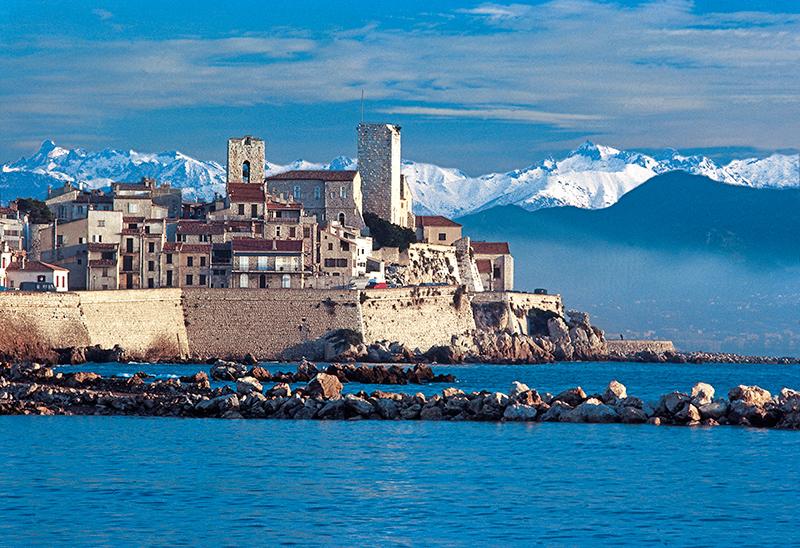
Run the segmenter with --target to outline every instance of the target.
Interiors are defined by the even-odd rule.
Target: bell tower
[[[260,138],[249,136],[241,138],[230,138],[228,142],[227,163],[227,183],[252,183],[260,185],[264,183],[265,175],[265,142]]]

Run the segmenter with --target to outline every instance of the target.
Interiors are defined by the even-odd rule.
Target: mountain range
[[[739,159],[720,165],[706,156],[684,155],[673,149],[654,155],[621,150],[587,141],[560,159],[550,157],[521,169],[472,177],[454,168],[444,168],[433,164],[403,161],[403,173],[408,177],[415,200],[415,211],[420,214],[439,214],[456,217],[502,205],[517,205],[529,211],[558,206],[571,206],[583,209],[600,209],[613,205],[624,195],[654,176],[676,170],[704,176],[727,184],[760,188],[800,187],[800,160],[797,155],[775,154],[766,157]],[[225,167],[216,162],[197,160],[178,151],[151,153],[107,149],[97,152],[59,147],[52,141],[46,140],[34,155],[0,166],[0,198],[7,200],[20,196],[43,197],[49,185],[57,186],[69,181],[85,183],[88,188],[102,188],[115,181],[135,181],[143,177],[150,177],[183,189],[186,200],[206,200],[225,190]],[[274,174],[293,169],[357,169],[357,160],[341,155],[327,164],[299,160],[284,165],[267,162],[267,174]]]

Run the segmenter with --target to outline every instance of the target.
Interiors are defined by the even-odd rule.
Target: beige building
[[[24,239],[25,227],[27,220],[25,216],[20,213],[13,204],[11,207],[0,207],[0,246],[4,243],[12,250],[20,250],[24,249]]]
[[[162,287],[209,287],[211,282],[212,266],[212,244],[191,244],[179,242],[167,242],[164,246],[164,250],[161,257]]]
[[[512,291],[514,286],[514,265],[512,256],[507,242],[486,242],[472,241],[471,246],[474,255],[474,259],[485,291]]]
[[[416,227],[416,237],[419,242],[441,245],[452,245],[462,237],[462,225],[442,216],[418,216],[415,217]]]
[[[303,209],[307,215],[316,217],[317,222],[321,225],[331,222],[360,229],[365,227],[362,212],[363,203],[361,179],[358,171],[346,170],[295,170],[267,177],[267,190],[270,195],[285,201],[302,203]]]
[[[244,288],[302,288],[305,274],[303,266],[303,241],[296,240],[234,239],[230,244],[231,254],[231,287]]]

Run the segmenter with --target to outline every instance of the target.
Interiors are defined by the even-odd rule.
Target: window
[[[129,223],[128,226],[129,229],[137,229],[137,224],[135,223]]]
[[[282,276],[281,285],[282,283],[282,288],[291,288],[291,279],[290,275],[286,274]]]
[[[155,287],[154,278],[148,278],[147,283],[148,288],[153,288]]]
[[[108,277],[109,273],[109,272],[108,268],[103,268],[102,271],[101,276],[104,277]]]
[[[339,224],[343,226],[345,225],[345,218],[346,220],[345,214],[344,212],[340,212],[338,216]]]
[[[166,256],[166,264],[172,264],[173,262],[173,255],[170,253],[169,252]]]
[[[244,182],[246,183],[250,183],[250,170],[251,166],[249,160],[248,162],[247,160],[243,162],[242,167],[242,177]]]
[[[79,259],[76,259],[77,264],[80,265],[82,264],[82,259],[78,258]]]
[[[85,238],[83,237],[79,237],[78,239],[78,243],[80,244],[84,244],[85,242]]]
[[[200,259],[200,266],[202,267],[206,266],[206,258],[205,256],[201,256]]]
[[[281,236],[281,226],[276,226],[275,230],[276,238],[280,238]]]
[[[341,241],[340,244],[341,250],[344,251],[349,251],[350,249],[349,243],[347,242]]]
[[[106,227],[105,220],[102,220],[102,219],[97,221],[97,227],[102,228]]]
[[[438,240],[441,241],[446,241],[447,239],[447,234],[443,232],[439,232],[441,233],[438,233]]]
[[[245,216],[245,204],[238,204],[238,214],[243,216],[244,214]]]
[[[186,284],[187,286],[191,286],[193,283],[193,275],[191,274],[187,274],[186,277]]]
[[[188,267],[192,267],[193,265],[193,258],[194,257],[191,256],[187,257],[187,265]]]
[[[153,242],[149,242],[148,245],[148,252],[150,253],[154,253],[155,251],[155,243]]]
[[[259,277],[259,288],[266,288],[267,286],[267,282],[266,275],[262,273]]]
[[[296,227],[290,227],[289,230],[289,237],[292,238],[296,238]]]
[[[144,230],[145,233],[148,234],[150,233],[150,227],[147,225],[145,225]]]
[[[493,275],[494,279],[500,279],[501,275],[501,270],[499,266],[495,266],[493,269]]]
[[[317,200],[321,199],[322,192],[322,188],[318,186],[314,188],[314,198]]]
[[[248,275],[243,273],[241,273],[239,279],[239,287],[242,288],[247,288],[248,286]]]
[[[302,195],[301,188],[298,184],[293,187],[293,194],[294,198],[296,201],[300,201],[302,199]]]
[[[258,205],[256,204],[251,204],[251,217],[254,218],[258,217]]]
[[[101,254],[101,258],[104,260],[114,260],[114,252],[102,252]]]
[[[340,187],[340,198],[344,199],[347,198],[348,192],[347,193],[347,189],[345,186],[341,186],[343,187]]]
[[[336,266],[336,260],[331,258],[326,258],[324,261],[324,266],[330,268],[332,268]]]
[[[310,238],[310,228],[308,227],[304,227],[303,230],[303,237],[306,238]]]
[[[206,285],[206,275],[199,275],[199,285],[204,286]]]
[[[43,275],[37,275],[37,282],[44,282],[46,281],[46,277]]]
[[[62,247],[64,244],[64,236],[60,234],[58,235],[57,236],[57,247]]]
[[[127,207],[128,213],[134,213],[138,212],[138,204],[133,203],[129,203]]]
[[[127,274],[126,277],[126,285],[127,289],[133,289],[134,284],[133,283],[133,275],[131,274]]]
[[[150,260],[152,261],[148,261],[148,271],[152,272],[155,271],[155,265],[154,261]]]
[[[126,251],[131,254],[134,250],[134,242],[133,238],[127,238],[126,243]]]
[[[124,256],[123,259],[123,270],[126,271],[132,271],[133,269],[133,257],[131,256]]]
[[[343,267],[347,267],[348,265],[348,259],[344,258],[346,259],[336,259],[336,266],[341,268]]]
[[[166,273],[166,286],[168,287],[172,287],[173,285],[173,271],[169,269]]]

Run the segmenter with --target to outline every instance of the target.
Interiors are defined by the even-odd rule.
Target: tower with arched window
[[[242,138],[229,138],[228,143],[227,166],[227,184],[237,183],[254,184],[263,184],[265,175],[265,141],[256,137],[246,136]]]

